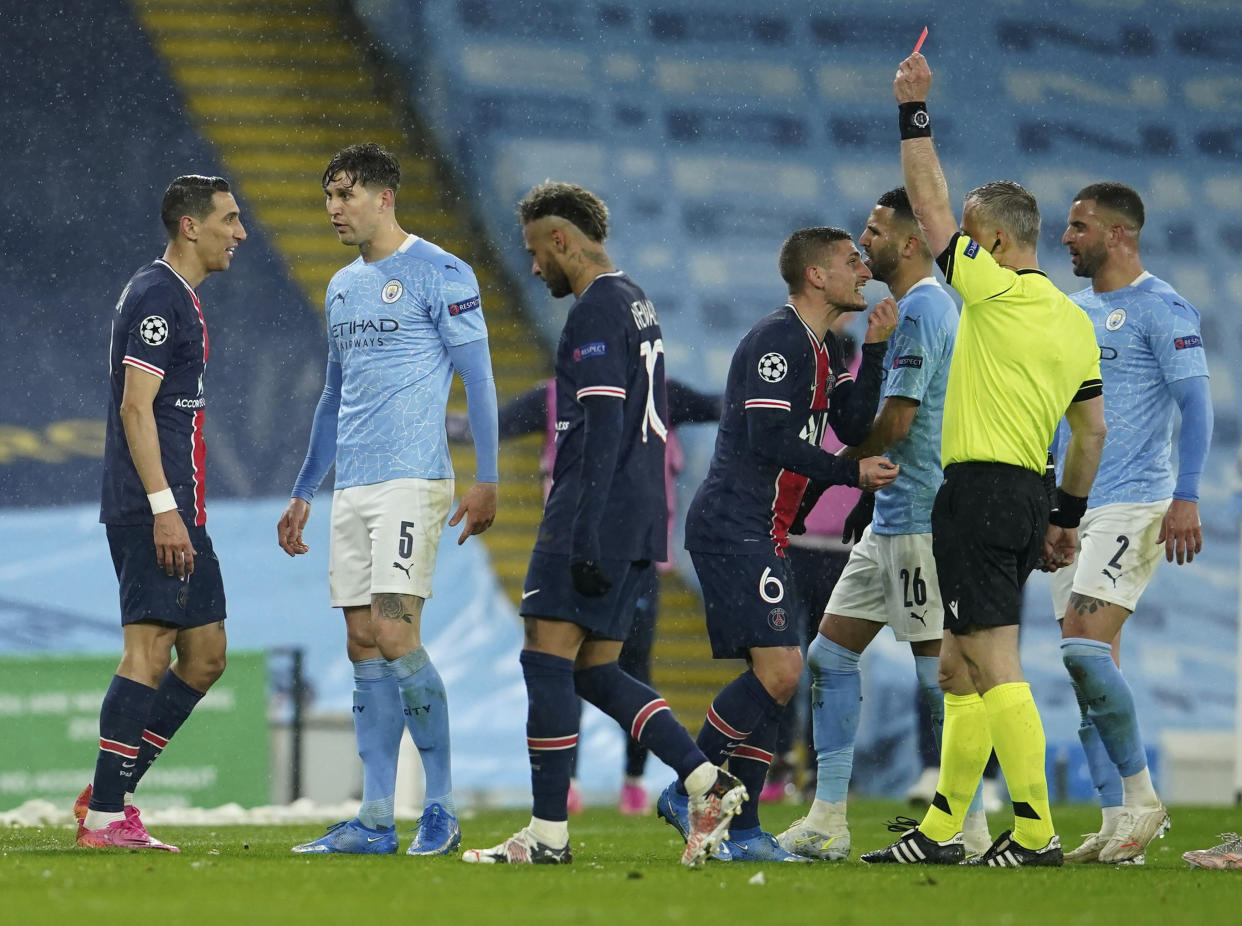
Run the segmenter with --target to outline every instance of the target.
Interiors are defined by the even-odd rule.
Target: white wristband
[[[171,488],[164,489],[147,495],[150,506],[153,514],[157,515],[177,508],[177,504]]]

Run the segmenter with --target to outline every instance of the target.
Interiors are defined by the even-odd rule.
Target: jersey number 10
[[[660,417],[655,401],[654,392],[654,377],[659,358],[664,352],[662,340],[658,338],[653,341],[643,341],[640,345],[640,355],[644,358],[647,375],[647,393],[645,414],[642,426],[642,442],[647,443],[649,427],[660,440],[667,442],[667,427]]]

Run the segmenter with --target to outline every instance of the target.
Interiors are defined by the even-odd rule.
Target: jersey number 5
[[[659,358],[664,352],[662,340],[657,338],[653,341],[643,341],[640,345],[640,354],[644,360],[648,379],[647,388],[646,410],[642,426],[642,441],[646,444],[648,437],[648,426],[660,440],[667,441],[667,427],[660,417],[655,403],[654,390],[654,377]]]

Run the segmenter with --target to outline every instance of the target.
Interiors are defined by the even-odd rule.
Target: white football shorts
[[[1164,546],[1157,543],[1161,525],[1171,499],[1147,503],[1113,503],[1089,509],[1082,518],[1078,530],[1079,547],[1074,563],[1052,574],[1052,599],[1056,620],[1064,618],[1072,592],[1118,605],[1132,612],[1150,581],[1164,552]]]
[[[933,554],[931,533],[896,535],[877,535],[868,527],[852,551],[849,559],[832,592],[825,610],[830,614],[888,624],[898,641],[913,642],[942,639],[943,633],[943,610]]]
[[[332,607],[368,606],[374,593],[395,593],[427,598],[432,597],[432,579],[440,538],[453,502],[454,479],[398,478],[378,484],[355,486],[333,492],[329,561],[329,582]]]

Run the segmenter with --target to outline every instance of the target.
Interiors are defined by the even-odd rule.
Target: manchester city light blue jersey
[[[885,454],[902,468],[899,476],[892,484],[876,493],[872,530],[879,535],[930,533],[932,503],[944,477],[940,463],[941,433],[947,380],[958,323],[958,310],[949,294],[930,277],[914,285],[899,302],[898,326],[890,338],[884,364],[885,377],[882,397],[899,396],[920,402],[908,434]]]
[[[1145,273],[1131,286],[1097,295],[1090,287],[1070,296],[1092,319],[1100,347],[1105,417],[1108,431],[1097,475],[1091,489],[1089,503],[1092,508],[1105,504],[1154,502],[1172,497],[1175,479],[1171,462],[1173,417],[1176,404],[1169,385],[1182,379],[1208,375],[1198,311],[1163,280]],[[1062,421],[1058,450],[1058,465],[1063,464],[1068,435],[1067,425]]]
[[[453,476],[445,431],[445,413],[453,372],[446,348],[487,337],[478,284],[470,266],[432,243],[411,235],[394,254],[370,264],[359,258],[335,274],[327,289],[326,306],[330,360],[342,364],[342,385],[337,434],[336,488],[374,484],[398,478],[440,479]]]

